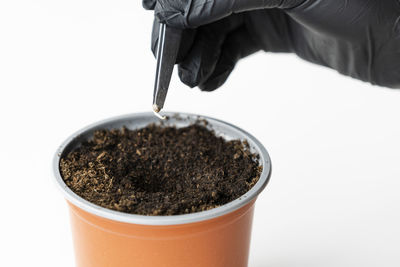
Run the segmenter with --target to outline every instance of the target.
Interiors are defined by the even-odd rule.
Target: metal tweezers
[[[156,54],[157,62],[155,82],[153,98],[153,110],[156,116],[162,119],[166,118],[158,113],[163,108],[168,90],[173,70],[176,60],[179,49],[181,38],[182,31],[179,29],[172,28],[161,22],[159,30],[159,34],[158,45]]]

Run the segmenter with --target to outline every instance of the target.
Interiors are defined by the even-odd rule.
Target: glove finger
[[[193,45],[196,36],[197,30],[198,29],[186,29],[182,31],[182,36],[180,44],[179,51],[177,57],[176,63],[180,63],[183,62]]]
[[[222,48],[222,52],[213,72],[208,78],[208,79],[200,84],[199,87],[202,91],[212,91],[218,88],[223,85],[233,70],[236,64],[240,59],[245,57],[258,51],[261,49],[260,45],[255,42],[252,37],[247,30],[245,26],[238,29],[227,36],[226,40]]]
[[[223,0],[158,0],[155,9],[155,15],[160,21],[177,28],[194,28],[217,21],[234,13],[238,13],[251,10],[269,8],[288,8],[297,5],[304,0]]]
[[[190,87],[194,87],[203,82],[206,81],[213,71],[219,58],[221,52],[221,48],[227,35],[232,31],[239,27],[244,23],[241,15],[234,15],[227,18],[206,26],[198,28],[196,37],[192,47],[186,57],[179,65],[179,76],[182,82]]]
[[[144,9],[149,10],[154,10],[156,4],[156,0],[142,0],[142,5]]]
[[[192,46],[194,39],[195,39],[196,31],[195,29],[186,29],[182,31],[182,36],[180,45],[177,57],[176,63],[180,63],[186,56],[188,52]],[[153,53],[153,54],[156,58],[156,55],[158,44],[160,25],[160,24],[156,18],[153,22],[153,25],[151,41],[151,49]]]

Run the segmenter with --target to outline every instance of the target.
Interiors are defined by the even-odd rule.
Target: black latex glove
[[[335,69],[343,74],[378,85],[396,88],[400,88],[400,0],[395,0],[143,0],[143,6],[147,9],[154,9],[156,20],[178,28],[186,29],[178,58],[179,68],[179,75],[183,83],[191,87],[198,86],[203,90],[211,91],[219,87],[225,82],[238,60],[259,50],[274,52],[292,52],[309,61]],[[158,33],[157,22],[153,30],[152,47],[154,52],[157,43]]]

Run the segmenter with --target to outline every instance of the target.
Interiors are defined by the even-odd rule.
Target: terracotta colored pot
[[[151,123],[156,123],[160,121],[151,113],[140,113],[106,120],[86,127],[67,139],[59,149],[54,158],[54,170],[56,182],[69,204],[77,267],[84,267],[246,267],[248,260],[251,231],[254,207],[257,195],[265,188],[271,173],[271,163],[267,152],[260,142],[246,132],[230,124],[211,118],[188,114],[168,114],[171,118],[165,124],[180,127],[188,125],[199,119],[205,119],[210,127],[218,134],[227,139],[244,139],[248,141],[252,151],[259,154],[263,170],[260,178],[256,185],[244,195],[239,198],[220,207],[205,211],[185,215],[165,216],[147,216],[128,214],[106,209],[86,201],[71,191],[64,183],[59,170],[59,162],[62,157],[92,135],[94,130],[108,128],[118,128],[125,126],[130,129],[142,128]]]

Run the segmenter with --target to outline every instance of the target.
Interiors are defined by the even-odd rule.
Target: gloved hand
[[[143,0],[143,6],[147,9],[154,9],[156,19],[170,26],[185,29],[178,59],[180,80],[191,87],[198,86],[203,90],[210,91],[216,89],[225,82],[238,60],[259,50],[274,52],[292,52],[309,61],[335,69],[343,74],[378,85],[396,88],[400,88],[400,0],[395,0]],[[152,47],[154,52],[157,44],[158,32],[157,22],[153,30]]]

